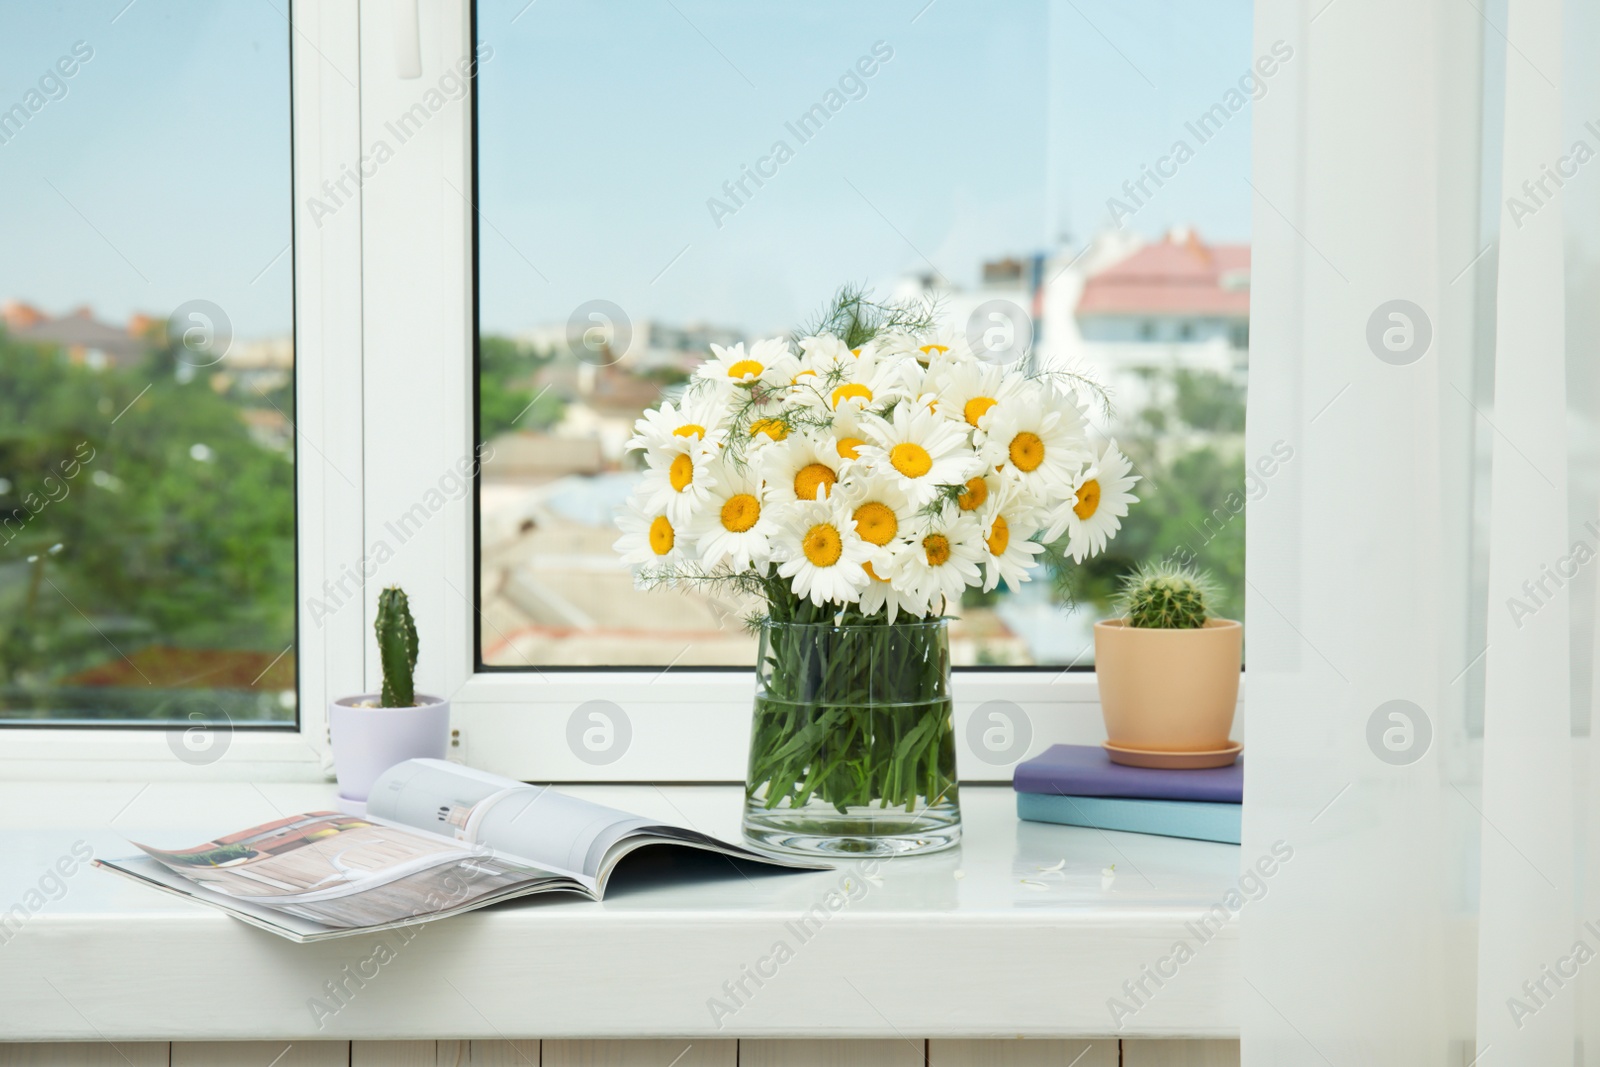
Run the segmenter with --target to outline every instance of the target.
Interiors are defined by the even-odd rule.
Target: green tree
[[[533,386],[537,372],[551,362],[554,353],[506,337],[488,335],[480,338],[479,355],[479,413],[480,437],[484,442],[515,428],[536,430],[548,428],[560,420],[565,402],[551,390],[538,389]]]
[[[212,370],[202,370],[181,381],[172,354],[155,350],[139,368],[95,371],[72,365],[53,350],[18,343],[0,333],[0,611],[0,705],[28,708],[49,700],[49,686],[73,672],[155,645],[206,650],[281,651],[294,637],[294,470],[291,455],[260,446],[248,433],[239,404],[220,394]]]

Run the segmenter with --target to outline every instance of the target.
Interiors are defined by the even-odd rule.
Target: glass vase
[[[761,628],[743,831],[752,843],[768,849],[810,855],[892,856],[931,852],[956,845],[960,836],[947,622],[942,620],[857,624],[765,622]]]

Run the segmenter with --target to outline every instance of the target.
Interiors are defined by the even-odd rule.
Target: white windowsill
[[[1231,924],[1202,946],[1189,926],[1238,882],[1237,847],[1018,822],[1009,787],[964,787],[965,841],[958,851],[883,864],[864,890],[803,943],[788,926],[837,885],[843,872],[740,876],[629,887],[624,873],[604,904],[557,895],[427,925],[319,1028],[308,1001],[372,954],[378,939],[399,946],[395,933],[300,946],[96,869],[83,867],[0,948],[0,1041],[591,1037],[1082,1037],[1111,1035],[1235,1037],[1239,1030],[1237,929]],[[331,785],[281,783],[34,783],[0,782],[0,810],[10,813],[0,837],[0,907],[12,908],[79,839],[105,857],[129,852],[125,837],[178,846],[333,801]],[[735,786],[594,786],[572,791],[621,807],[736,839],[741,793]],[[1182,939],[1197,947],[1193,957],[1117,1029],[1107,1006]],[[707,1003],[769,954],[782,939],[794,954],[718,1028]]]

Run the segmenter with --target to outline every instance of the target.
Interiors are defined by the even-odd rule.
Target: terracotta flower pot
[[[1217,752],[1227,749],[1237,702],[1242,660],[1242,624],[1234,620],[1212,619],[1199,629],[1162,629],[1134,628],[1121,619],[1095,623],[1096,670],[1102,709],[1111,746],[1153,752]]]

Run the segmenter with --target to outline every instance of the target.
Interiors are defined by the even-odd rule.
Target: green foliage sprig
[[[937,327],[939,308],[937,301],[874,301],[864,286],[851,283],[841,287],[821,313],[807,326],[795,332],[794,339],[796,343],[805,337],[828,334],[838,337],[851,349],[867,344],[882,333],[901,333],[917,337],[931,333]]]

